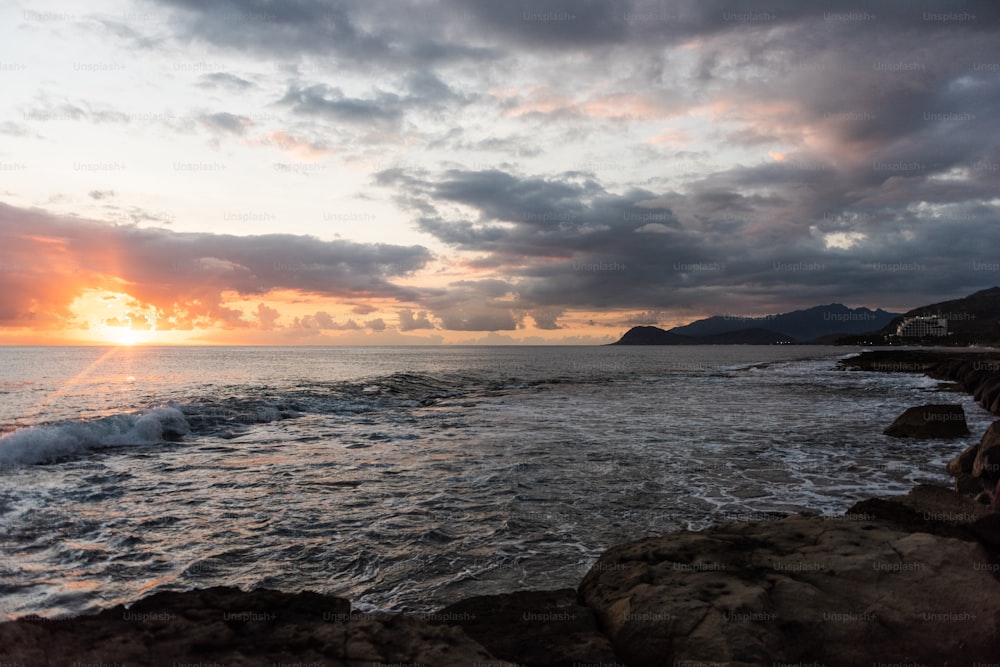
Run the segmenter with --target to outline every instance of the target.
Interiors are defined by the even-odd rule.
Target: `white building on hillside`
[[[931,316],[918,316],[905,319],[897,328],[896,335],[900,337],[909,338],[920,338],[942,336],[948,335],[948,318]]]

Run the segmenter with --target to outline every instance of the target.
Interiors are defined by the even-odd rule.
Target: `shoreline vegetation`
[[[92,615],[66,619],[23,618],[0,624],[0,663],[7,665],[270,665],[496,667],[513,665],[583,667],[591,665],[738,667],[788,665],[992,665],[1000,654],[1000,419],[974,445],[956,455],[947,468],[956,479],[955,489],[920,484],[904,496],[862,500],[836,518],[804,514],[747,523],[722,523],[698,532],[680,531],[610,547],[573,590],[525,591],[471,598],[427,614],[368,614],[352,608],[349,600],[315,593],[215,588],[157,594]],[[845,371],[924,373],[972,396],[987,410],[1000,415],[1000,350],[872,350],[838,362]],[[927,422],[957,422],[959,411],[923,410]]]

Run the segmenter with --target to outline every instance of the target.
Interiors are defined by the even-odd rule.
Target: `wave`
[[[179,440],[190,433],[191,429],[183,413],[175,407],[160,407],[145,412],[114,415],[96,420],[68,422],[29,427],[0,437],[0,465],[9,466],[30,465],[53,462],[76,457],[93,450],[115,447],[156,444]]]
[[[233,385],[212,387],[209,393],[186,397],[182,403],[172,401],[158,408],[97,418],[39,424],[0,434],[0,467],[52,463],[79,457],[95,450],[132,445],[150,445],[179,440],[190,435],[231,440],[247,434],[254,426],[311,414],[354,416],[372,412],[406,411],[435,405],[445,401],[461,401],[505,393],[539,389],[547,385],[580,384],[607,384],[621,379],[620,369],[576,369],[570,374],[550,374],[522,377],[512,374],[474,370],[433,374],[401,372],[349,381],[308,381],[283,387],[263,385]]]

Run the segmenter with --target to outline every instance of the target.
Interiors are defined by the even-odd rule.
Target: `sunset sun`
[[[128,327],[114,327],[108,326],[103,333],[103,337],[108,343],[119,346],[133,346],[140,342],[138,332]]]

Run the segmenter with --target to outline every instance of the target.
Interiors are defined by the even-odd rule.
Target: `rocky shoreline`
[[[997,420],[977,444],[958,454],[948,468],[956,477],[956,490],[921,484],[904,497],[864,500],[837,518],[797,514],[772,521],[721,524],[699,532],[681,531],[613,547],[602,555],[575,590],[529,591],[471,598],[429,614],[365,614],[351,608],[349,600],[318,594],[220,588],[161,593],[90,616],[55,620],[28,617],[0,624],[0,665],[171,665],[306,665],[386,667],[614,666],[735,667],[794,665],[987,665],[1000,660],[1000,516],[993,505],[1000,461],[1000,424]],[[869,352],[841,362],[843,368],[891,372],[920,372],[955,383],[995,413],[1000,385],[1000,352],[894,350]]]
[[[1000,414],[1000,350],[873,350],[839,361],[839,367],[847,369],[880,372],[898,372],[921,373],[936,379],[955,383],[955,388],[970,393],[983,408],[995,414]]]

